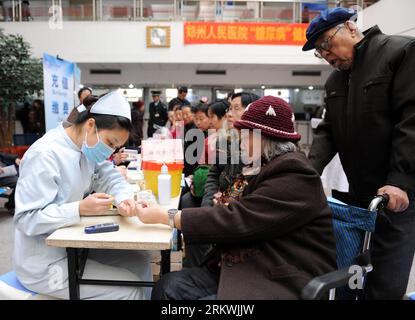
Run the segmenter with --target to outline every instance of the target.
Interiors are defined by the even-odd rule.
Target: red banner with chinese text
[[[306,30],[309,24],[265,23],[241,23],[237,22],[233,23],[211,22],[184,22],[184,44],[244,44],[267,45],[295,45],[302,46],[306,41]]]

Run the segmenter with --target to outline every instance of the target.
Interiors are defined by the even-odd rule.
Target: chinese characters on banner
[[[75,64],[44,53],[43,58],[44,86],[45,123],[47,131],[56,127],[58,123],[65,120],[74,106],[75,74],[77,68]]]
[[[186,22],[184,25],[184,44],[244,44],[267,45],[295,45],[302,46],[306,41],[306,31],[308,24],[265,23],[232,23],[210,22]]]

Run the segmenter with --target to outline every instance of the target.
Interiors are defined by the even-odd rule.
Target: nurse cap
[[[108,115],[119,116],[127,118],[131,121],[131,109],[129,104],[126,99],[122,95],[122,94],[117,91],[113,91],[103,96],[94,104],[90,110],[90,113]]]

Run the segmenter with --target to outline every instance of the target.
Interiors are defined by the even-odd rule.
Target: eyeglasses
[[[342,26],[337,27],[336,31],[330,36],[326,39],[318,46],[314,52],[314,54],[317,58],[322,59],[323,59],[322,52],[323,51],[329,52],[332,47],[332,45],[331,41],[341,28],[343,28],[343,24]]]

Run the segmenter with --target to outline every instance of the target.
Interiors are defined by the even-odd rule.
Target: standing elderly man
[[[188,88],[183,86],[180,86],[178,89],[178,93],[177,97],[173,99],[169,102],[168,109],[169,111],[173,110],[176,105],[186,106],[187,105],[191,105],[191,104],[186,98],[188,92]]]
[[[350,185],[351,204],[366,207],[375,194],[388,194],[390,198],[386,212],[378,217],[372,245],[372,263],[375,270],[369,274],[366,289],[364,294],[366,299],[402,299],[406,289],[414,255],[415,241],[415,210],[414,205],[415,189],[415,84],[413,77],[415,66],[415,39],[410,37],[384,35],[376,25],[362,34],[353,21],[356,13],[346,8],[333,8],[325,11],[311,22],[306,33],[308,42],[303,46],[303,51],[314,49],[316,57],[324,59],[335,68],[327,80],[325,87],[327,96],[326,101],[327,109],[325,119],[318,127],[309,156],[314,166],[320,173],[333,157],[338,152]]]

